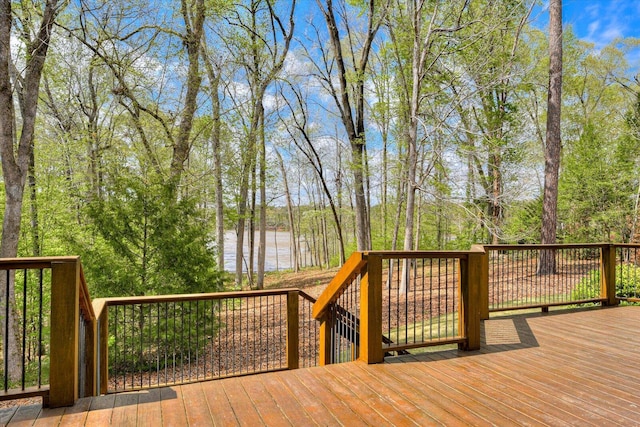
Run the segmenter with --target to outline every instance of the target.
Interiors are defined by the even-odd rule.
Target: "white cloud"
[[[593,37],[594,33],[595,33],[599,30],[600,26],[600,22],[601,21],[597,20],[588,25],[588,37]]]
[[[613,24],[608,27],[602,32],[602,38],[603,40],[607,40],[610,42],[617,38],[624,37],[623,30],[618,26]]]

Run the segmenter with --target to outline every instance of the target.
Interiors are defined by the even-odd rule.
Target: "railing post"
[[[95,299],[92,303],[96,317],[97,327],[97,341],[98,357],[97,381],[98,394],[108,394],[108,341],[109,337],[108,322],[108,305],[104,299]]]
[[[85,326],[85,347],[86,355],[84,355],[86,359],[86,366],[84,388],[84,396],[79,396],[82,397],[96,396],[97,392],[97,368],[98,364],[97,329],[96,321],[92,321]],[[83,357],[83,354],[78,356]]]
[[[319,365],[322,366],[328,365],[332,363],[331,357],[332,351],[332,337],[333,311],[331,308],[327,309],[320,320],[319,335]]]
[[[366,270],[362,276],[360,284],[361,288],[360,313],[360,355],[359,359],[369,364],[384,362],[384,354],[382,350],[382,257],[379,255],[369,254],[367,258],[367,265]]]
[[[85,334],[84,341],[85,355],[79,354],[80,361],[84,360],[86,364],[84,375],[84,395],[78,397],[83,397],[96,396],[98,391],[98,359],[99,355],[97,321],[93,308],[81,263],[79,261],[80,275],[80,307],[82,319],[79,321],[85,323]]]
[[[65,262],[52,262],[51,292],[50,367],[50,390],[49,407],[72,406],[78,398],[79,366],[78,352],[79,328],[80,267],[79,260]]]
[[[286,339],[287,365],[288,369],[297,369],[299,366],[299,291],[289,291],[287,294],[287,334]]]
[[[483,252],[472,250],[468,255],[468,259],[460,259],[460,274],[459,293],[460,297],[459,320],[459,329],[464,332],[465,341],[459,344],[460,350],[476,350],[480,348],[481,332],[480,333],[481,317],[481,304],[480,300],[483,257]]]
[[[615,270],[616,266],[616,252],[615,245],[610,244],[601,246],[601,297],[606,299],[603,304],[607,306],[619,305],[619,301],[616,297],[616,274]]]

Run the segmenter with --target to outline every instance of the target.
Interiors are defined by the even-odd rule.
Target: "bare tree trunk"
[[[549,56],[550,54],[548,105],[545,156],[545,179],[543,199],[541,240],[542,244],[556,243],[557,207],[559,171],[561,148],[561,111],[562,75],[562,0],[551,0],[549,7],[550,18],[549,27]],[[555,253],[551,250],[547,250],[540,253],[537,273],[541,275],[548,274],[554,274],[556,270]]]
[[[257,289],[264,289],[264,280],[266,256],[266,229],[267,225],[266,212],[267,205],[266,196],[266,149],[264,118],[264,107],[261,102],[260,109],[260,114],[261,118],[260,125],[260,145],[259,154],[260,158],[259,165],[260,184],[259,188],[260,194],[259,219],[259,242],[258,255],[257,278]]]
[[[502,190],[501,155],[498,153],[493,153],[490,157],[489,166],[491,179],[491,190],[489,200],[489,207],[490,223],[492,227],[490,231],[492,235],[492,244],[499,244],[501,232],[503,215]]]
[[[205,13],[205,0],[195,0],[191,11],[186,0],[181,0],[181,11],[185,25],[185,33],[182,37],[183,44],[186,49],[188,58],[187,81],[187,88],[183,106],[182,117],[179,124],[179,131],[174,145],[170,169],[171,176],[175,185],[179,183],[185,163],[188,159],[191,146],[190,138],[193,120],[197,106],[196,102],[202,79],[199,68]]]
[[[32,256],[37,257],[41,257],[41,252],[39,228],[38,208],[37,197],[37,190],[35,170],[35,154],[32,148],[30,160],[28,176],[28,181],[30,197],[31,231],[32,247]]]
[[[294,272],[298,272],[300,264],[299,261],[298,248],[295,229],[293,208],[286,170],[282,156],[277,149],[275,151],[278,161],[283,179],[288,219],[289,228],[290,246],[292,253],[293,260],[292,265]]]
[[[203,38],[201,56],[206,70],[209,83],[209,94],[211,98],[211,106],[212,128],[210,137],[213,162],[213,173],[215,200],[216,236],[215,240],[216,244],[216,255],[217,265],[220,270],[224,270],[224,210],[222,180],[221,155],[221,110],[219,89],[220,87],[221,75],[220,66],[215,63],[215,69],[213,61],[208,54],[207,47]]]
[[[213,162],[213,173],[215,197],[216,239],[217,265],[221,271],[224,267],[224,232],[225,228],[224,219],[224,207],[221,154],[221,128],[222,124],[221,115],[221,105],[219,92],[221,77],[221,72],[218,64],[215,68],[207,54],[203,54],[204,61],[208,76],[210,89],[212,122],[211,138]]]
[[[248,260],[247,275],[250,288],[252,288],[254,283],[255,250],[256,214],[256,199],[257,195],[256,190],[257,181],[256,170],[256,163],[254,161],[251,173],[251,198],[250,211],[248,219],[249,220],[248,241]]]

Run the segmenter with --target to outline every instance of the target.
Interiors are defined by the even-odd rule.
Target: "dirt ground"
[[[339,270],[339,267],[328,269],[322,269],[313,267],[303,270],[297,273],[291,272],[270,272],[265,277],[265,287],[270,289],[291,288],[298,288],[302,289],[311,296],[317,298],[327,286]]]

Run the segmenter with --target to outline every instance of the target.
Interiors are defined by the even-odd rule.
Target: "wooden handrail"
[[[210,300],[234,298],[247,297],[271,296],[276,295],[285,295],[292,291],[298,291],[298,288],[282,288],[278,289],[271,289],[248,291],[236,291],[209,293],[179,294],[165,295],[132,296],[124,297],[112,297],[102,298],[94,300],[94,304],[94,308],[102,309],[102,305],[111,306],[121,305],[142,304],[169,302],[192,301]],[[98,300],[98,305],[95,304]]]
[[[616,247],[639,248],[640,248],[640,243],[617,243],[612,245],[612,246]]]
[[[405,259],[428,258],[438,258],[443,259],[447,258],[456,259],[465,258],[469,253],[469,251],[463,250],[426,250],[428,251],[421,250],[399,251],[368,251],[362,252],[364,257],[374,256],[378,256],[382,259]]]
[[[331,329],[332,322],[339,322],[344,310],[340,307],[335,307],[333,312],[328,309],[337,301],[349,286],[354,284],[354,279],[359,276],[360,306],[358,316],[351,312],[349,316],[356,319],[351,326],[357,329],[352,333],[359,341],[359,359],[367,363],[377,363],[383,360],[382,344],[385,339],[382,335],[382,278],[383,260],[393,259],[398,260],[421,259],[454,259],[460,263],[459,291],[460,330],[463,336],[452,341],[459,342],[461,349],[474,350],[480,346],[481,297],[486,298],[487,269],[486,264],[486,250],[480,245],[475,245],[468,251],[376,251],[354,252],[339,271],[313,306],[313,317],[321,321],[320,338],[320,364],[331,363],[332,346]]]
[[[32,269],[51,268],[52,264],[56,262],[75,262],[79,260],[79,256],[59,256],[57,257],[36,257],[14,258],[0,258],[0,270],[19,269]]]
[[[367,259],[362,252],[354,252],[336,274],[327,287],[314,304],[312,314],[315,319],[320,319],[328,308],[330,304],[334,302],[342,293],[346,287],[350,284],[354,277],[358,275],[366,264]]]
[[[524,250],[557,249],[569,249],[592,248],[600,248],[604,246],[609,246],[609,243],[588,243],[584,244],[576,243],[570,243],[566,244],[509,244],[487,245],[481,245],[487,250],[494,250],[507,249]]]

